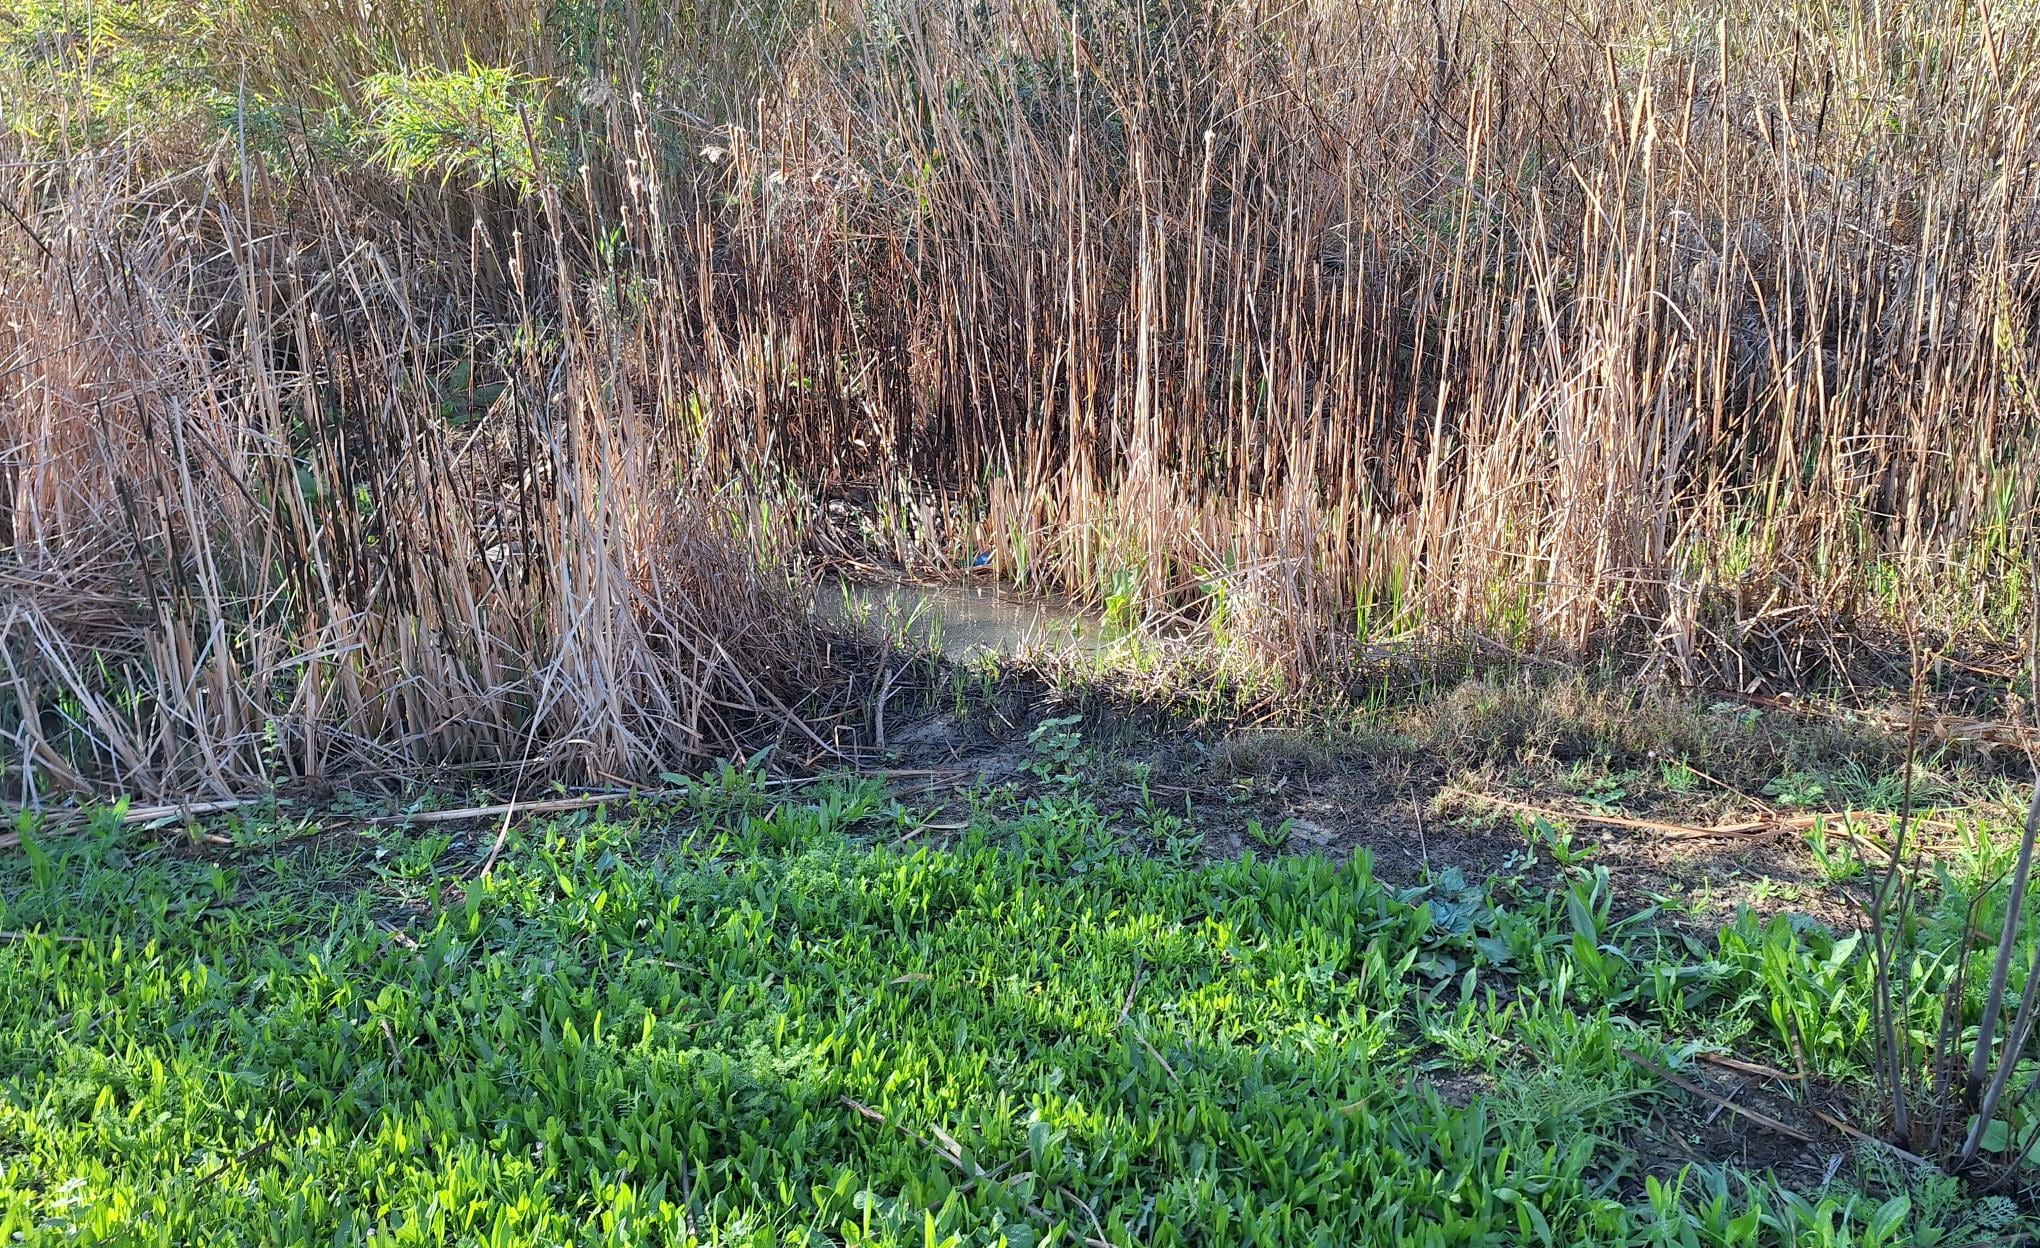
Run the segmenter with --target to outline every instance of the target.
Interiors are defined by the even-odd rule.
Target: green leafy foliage
[[[1030,756],[1025,768],[1039,779],[1067,784],[1076,784],[1086,779],[1086,774],[1095,760],[1093,752],[1086,747],[1081,731],[1082,715],[1069,715],[1044,719],[1029,732],[1028,741]]]
[[[67,0],[8,0],[0,5],[0,77],[13,85],[12,97],[1,114],[6,129],[23,138],[45,144],[106,141],[131,131],[161,131],[188,117],[227,107],[231,98],[220,89],[203,54],[204,41],[215,25],[217,6],[161,0],[104,0],[88,4]]]
[[[530,190],[548,157],[543,136],[546,122],[539,101],[542,83],[508,68],[483,66],[471,62],[462,70],[417,69],[373,75],[361,85],[369,110],[367,129],[375,145],[374,161],[401,177],[428,177],[443,184],[458,180],[477,187],[504,183]]]
[[[946,848],[900,841],[921,820],[872,782],[838,784],[792,802],[740,767],[693,781],[682,809],[562,820],[516,833],[486,877],[466,879],[459,837],[320,838],[217,863],[155,845],[110,820],[59,840],[25,825],[22,852],[0,861],[0,1174],[0,1237],[72,1243],[703,1244],[1933,1243],[1936,1226],[1888,1196],[1838,1191],[1813,1202],[1720,1170],[1644,1182],[1622,1141],[1660,1085],[1627,1051],[1679,1062],[1671,1025],[1685,1008],[1766,1012],[1828,1064],[1851,1061],[1861,1028],[1859,958],[1825,934],[1745,921],[1697,968],[1618,912],[1605,871],[1574,870],[1544,899],[1448,873],[1400,896],[1376,884],[1365,857],[1183,862],[1132,854],[1108,814],[1071,792],[980,815]],[[1429,1081],[1452,1070],[1491,1080],[1491,1096],[1443,1096]]]

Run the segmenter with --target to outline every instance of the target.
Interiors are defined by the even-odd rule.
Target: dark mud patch
[[[1650,1112],[1623,1142],[1640,1164],[1640,1174],[1670,1181],[1688,1164],[1731,1165],[1750,1173],[1769,1173],[1799,1191],[1815,1191],[1848,1174],[1859,1140],[1832,1125],[1840,1118],[1824,1106],[1848,1104],[1847,1094],[1816,1079],[1754,1067],[1739,1068],[1704,1059],[1688,1064],[1654,1101]]]

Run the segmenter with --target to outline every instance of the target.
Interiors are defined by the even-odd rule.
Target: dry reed
[[[368,8],[324,0],[251,0],[209,29],[215,121],[14,144],[4,269],[0,652],[17,699],[15,776],[177,794],[356,768],[532,762],[533,774],[638,776],[777,724],[823,684],[821,649],[766,569],[845,544],[947,568],[984,556],[1008,580],[1204,624],[1306,678],[1365,638],[1447,626],[1566,654],[1615,645],[1685,682],[1814,680],[1837,635],[1871,635],[1904,604],[1947,633],[2013,637],[2029,604],[2040,273],[2034,14],[1993,8],[1328,2],[1278,8],[1194,0],[744,7],[455,2]],[[349,147],[320,139],[307,101],[375,120],[374,74],[476,63],[519,72],[514,162],[459,126]],[[65,51],[39,47],[14,72],[63,80]]]

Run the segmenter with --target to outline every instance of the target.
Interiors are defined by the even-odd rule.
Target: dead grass
[[[372,769],[454,766],[545,779],[643,778],[681,760],[791,731],[842,678],[779,587],[785,563],[849,551],[1055,589],[1256,656],[1293,687],[1351,671],[1354,644],[1439,629],[1567,657],[1611,650],[1667,681],[1745,689],[1833,680],[1855,646],[1915,617],[1938,637],[2012,638],[2029,603],[2040,303],[2035,14],[2013,10],[1615,7],[1329,3],[1270,10],[1185,0],[1072,8],[1029,0],[954,10],[846,4],[775,12],[602,3],[562,9],[474,0],[417,8],[264,0],[145,44],[196,83],[182,112],[110,106],[120,30],[9,35],[1,68],[26,120],[6,143],[0,271],[0,648],[11,693],[9,787],[187,795]],[[433,91],[368,90],[372,77],[436,68]],[[1484,721],[1535,746],[1540,726]],[[469,61],[516,74],[477,87]]]
[[[681,475],[631,405],[607,402],[619,381],[614,335],[571,304],[560,309],[551,343],[493,360],[500,396],[465,423],[446,419],[459,396],[434,374],[476,328],[371,241],[341,235],[340,206],[311,205],[316,232],[250,237],[262,224],[206,198],[224,187],[196,170],[181,209],[147,215],[126,170],[79,161],[43,224],[64,250],[19,257],[9,294],[8,554],[0,570],[0,653],[13,707],[8,777],[31,797],[97,788],[144,797],[225,793],[374,772],[472,771],[511,788],[549,780],[640,779],[747,741],[789,732],[817,747],[802,718],[844,680],[826,670],[820,637],[789,585],[759,573],[741,536],[741,505]],[[527,247],[560,249],[564,239],[539,235]]]

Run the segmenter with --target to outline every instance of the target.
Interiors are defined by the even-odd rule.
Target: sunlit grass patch
[[[317,858],[315,840],[210,861],[116,829],[37,837],[0,863],[0,1076],[0,1226],[31,1241],[845,1244],[1659,1242],[1672,1226],[1711,1227],[1717,1243],[1799,1243],[1820,1219],[1857,1236],[1889,1194],[1849,1196],[1799,1212],[1767,1181],[1648,1156],[1648,1115],[1677,1095],[1634,1057],[1679,1070],[1716,1035],[1775,1057],[1789,1028],[1821,1069],[1845,1080],[1861,1070],[1862,966],[1833,935],[1745,923],[1706,952],[1611,907],[1605,873],[1576,867],[1556,895],[1456,878],[1398,893],[1375,882],[1365,857],[1178,862],[1140,855],[1080,791],[981,812],[947,845],[885,847],[923,819],[869,782],[783,799],[731,772],[676,810],[538,824],[517,834],[485,878],[467,879],[477,848],[393,833]],[[1946,1213],[1885,1242],[1929,1243],[1969,1215]]]

